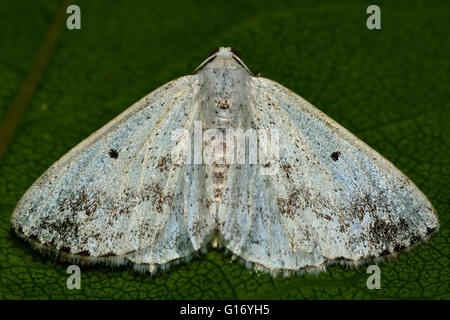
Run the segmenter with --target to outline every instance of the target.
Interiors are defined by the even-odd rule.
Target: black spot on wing
[[[338,157],[342,154],[338,151],[334,151],[336,152],[331,153],[331,157],[333,161],[336,161],[340,158]]]
[[[117,159],[119,154],[118,153],[115,149],[110,149],[108,154],[109,154],[110,157],[114,159]]]

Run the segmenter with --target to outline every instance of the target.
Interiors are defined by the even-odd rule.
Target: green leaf
[[[199,1],[194,4],[178,1],[152,3],[148,1],[76,1],[81,9],[81,30],[67,30],[64,20],[58,24],[58,17],[67,16],[59,1],[27,1],[3,0],[0,5],[3,14],[0,43],[0,132],[10,137],[10,141],[0,140],[6,151],[0,161],[0,297],[12,299],[94,299],[98,298],[135,299],[219,298],[314,299],[351,299],[420,298],[449,299],[449,270],[450,100],[448,85],[450,81],[449,1],[377,1],[381,9],[382,30],[367,30],[367,1],[293,1],[280,3],[272,0],[246,1]],[[304,97],[376,149],[410,177],[436,206],[442,228],[430,242],[407,254],[400,254],[398,260],[381,264],[381,290],[368,290],[366,268],[350,269],[339,266],[329,267],[325,273],[272,279],[269,275],[252,273],[217,249],[154,277],[138,274],[127,268],[82,267],[81,290],[67,290],[67,264],[38,254],[13,236],[10,230],[9,219],[16,203],[35,179],[68,150],[147,93],[177,76],[188,74],[216,47],[226,45],[238,48],[250,69],[283,84]],[[62,32],[53,49],[45,40],[59,28]],[[36,90],[28,93],[29,73],[37,77]],[[24,108],[18,117],[11,116],[10,106]],[[38,55],[38,61],[48,60],[41,75],[35,60]],[[13,104],[29,93],[29,103]]]

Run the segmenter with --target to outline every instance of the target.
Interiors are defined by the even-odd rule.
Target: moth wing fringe
[[[128,265],[132,265],[132,270],[140,274],[149,274],[153,276],[159,273],[168,271],[173,267],[180,264],[185,264],[189,262],[193,259],[207,254],[209,248],[213,248],[210,240],[197,251],[193,252],[186,256],[178,258],[163,264],[138,264],[134,263],[127,258],[127,254],[118,256],[104,257],[88,257],[64,252],[44,245],[39,242],[24,235],[14,228],[14,231],[20,239],[30,244],[34,250],[36,250],[43,255],[53,256],[56,260],[77,264],[84,266],[101,265],[114,268]],[[372,258],[357,260],[327,259],[323,264],[316,266],[307,266],[298,270],[282,269],[272,269],[256,262],[249,261],[234,253],[220,242],[219,248],[225,255],[230,256],[230,262],[237,262],[247,268],[247,269],[256,273],[270,274],[273,278],[281,276],[285,278],[295,275],[303,275],[307,274],[316,275],[325,271],[328,266],[339,265],[356,270],[366,265],[384,263],[391,261],[397,260],[400,254],[408,254],[424,243],[429,241],[438,231],[438,227],[434,231],[415,243],[399,251]]]

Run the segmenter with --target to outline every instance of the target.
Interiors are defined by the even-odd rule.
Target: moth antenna
[[[213,49],[213,54],[206,59],[195,69],[194,70],[192,73],[193,74],[197,73],[198,71],[199,70],[206,64],[213,60],[217,55],[218,50],[217,52],[216,50],[215,53]]]

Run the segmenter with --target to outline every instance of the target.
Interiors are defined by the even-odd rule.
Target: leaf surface
[[[442,1],[379,1],[383,29],[370,31],[366,27],[366,1],[221,1],[201,1],[194,6],[182,1],[151,3],[147,1],[93,1],[81,0],[77,2],[81,9],[81,30],[67,30],[64,23],[57,45],[49,54],[49,61],[32,97],[21,116],[12,126],[15,130],[0,163],[0,297],[6,299],[206,299],[255,298],[272,299],[356,299],[415,298],[448,299],[450,278],[449,260],[450,110],[449,88],[450,78],[449,3]],[[82,267],[82,290],[67,290],[67,263],[41,256],[13,236],[10,230],[9,219],[15,205],[26,190],[49,166],[72,147],[147,93],[172,79],[189,73],[216,47],[227,45],[237,48],[252,71],[279,82],[305,98],[351,131],[391,161],[414,181],[436,207],[442,228],[431,241],[406,254],[400,254],[398,260],[381,264],[381,290],[369,290],[366,286],[366,266],[355,270],[339,266],[329,267],[325,273],[272,279],[269,275],[252,273],[218,249],[154,277],[134,273],[130,268]],[[33,61],[61,7],[61,1],[22,2],[7,0],[0,3],[0,11],[9,13],[2,18],[0,48],[0,129],[9,122],[8,111],[29,73],[37,66]]]

